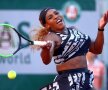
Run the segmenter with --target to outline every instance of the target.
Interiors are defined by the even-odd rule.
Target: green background
[[[55,76],[56,75],[51,74],[47,75],[43,74],[45,75],[40,74],[42,75],[36,74],[38,75],[30,75],[32,74],[28,75],[20,75],[22,74],[18,75],[17,76],[15,79],[8,79],[7,75],[0,75],[0,90],[38,90],[45,85],[46,85],[52,82]]]
[[[82,10],[92,10],[96,9],[95,4],[95,0],[0,0],[1,1],[0,4],[0,9],[7,9],[5,10],[10,9],[16,9],[14,10],[19,9],[21,9],[26,10],[24,9],[30,10],[34,10],[38,9],[38,10],[43,8],[46,7],[53,7],[57,9],[62,9],[62,7],[66,2],[70,1],[74,1],[78,3],[80,4],[78,5],[80,5]]]

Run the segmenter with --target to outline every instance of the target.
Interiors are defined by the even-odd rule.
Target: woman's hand
[[[48,49],[48,50],[52,47],[53,43],[53,41],[46,41],[46,44],[41,46],[42,49]]]
[[[104,29],[105,26],[108,22],[108,12],[107,10],[101,18],[99,22],[99,24],[98,28],[100,29]]]

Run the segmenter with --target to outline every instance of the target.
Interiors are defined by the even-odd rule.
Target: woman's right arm
[[[46,44],[43,48],[42,46],[41,56],[43,63],[47,65],[48,64],[50,63],[54,53],[54,49],[55,51],[58,47],[59,49],[59,47],[61,44],[61,38],[57,35],[54,33],[49,33],[46,37],[45,35],[44,41],[47,41],[48,42],[47,45]]]
[[[54,48],[55,44],[54,41],[48,41],[48,43],[44,46],[42,47],[41,56],[43,63],[47,65],[48,64],[50,63],[54,52]]]

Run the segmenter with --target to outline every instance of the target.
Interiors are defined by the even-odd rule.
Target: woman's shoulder
[[[45,36],[44,40],[54,40],[59,37],[58,36],[56,33],[50,32]]]
[[[53,32],[49,32],[47,35],[47,37],[56,37],[57,35],[57,34]]]

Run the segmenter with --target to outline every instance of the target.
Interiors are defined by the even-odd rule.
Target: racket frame
[[[1,24],[0,25],[1,26],[6,26],[11,28],[17,33],[19,40],[19,44],[17,49],[13,54],[5,55],[0,54],[0,56],[4,57],[8,57],[12,56],[16,53],[21,49],[30,45],[33,45],[34,43],[35,42],[28,39],[18,32],[12,25],[4,23],[3,23]],[[26,46],[22,47],[21,46],[21,38],[26,39],[24,40],[28,41],[28,44]]]

